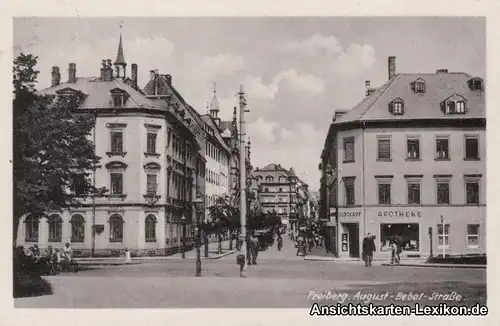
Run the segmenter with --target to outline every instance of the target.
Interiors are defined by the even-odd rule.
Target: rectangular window
[[[477,224],[471,224],[467,225],[467,247],[470,248],[478,248],[479,246],[479,225]]]
[[[355,182],[354,178],[346,178],[345,180],[344,178],[345,192],[345,201],[346,205],[355,205],[355,186],[354,182]]]
[[[380,138],[376,141],[378,141],[378,155],[377,159],[380,160],[390,160],[391,158],[391,142],[390,138]]]
[[[436,138],[436,159],[440,159],[444,160],[449,159],[449,138],[447,137],[440,137]]]
[[[147,194],[150,195],[156,195],[157,187],[157,175],[155,174],[148,174],[147,177]]]
[[[408,182],[408,204],[420,204],[420,183],[418,182]]]
[[[147,133],[147,153],[156,153],[156,142],[157,134],[155,133]]]
[[[353,162],[355,161],[354,150],[354,137],[343,138],[344,148],[344,162]]]
[[[466,136],[465,143],[465,159],[479,159],[479,155],[478,138],[476,137],[472,137]]]
[[[437,204],[450,204],[450,182],[448,181],[437,181]]]
[[[445,247],[449,247],[450,224],[445,224],[444,231],[443,233],[443,224],[439,224],[437,225],[438,241],[438,247],[443,247],[443,242]]]
[[[389,183],[379,183],[378,186],[378,192],[379,200],[379,204],[390,204],[391,202],[391,184]]]
[[[475,205],[479,204],[479,181],[475,180],[466,180],[466,204],[470,204]]]
[[[111,194],[114,195],[123,194],[123,174],[121,173],[111,173]]]
[[[118,153],[123,152],[123,134],[122,132],[118,132],[114,131],[112,132],[111,133],[111,152],[116,152]]]
[[[419,143],[419,139],[411,138],[413,139],[407,139],[407,159],[420,159],[420,152]]]

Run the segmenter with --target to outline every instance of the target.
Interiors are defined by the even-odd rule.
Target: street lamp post
[[[186,222],[186,218],[184,214],[183,214],[181,219],[182,227],[183,225],[182,232],[182,258],[185,259],[185,250],[186,252],[185,243],[185,236]]]
[[[195,230],[196,240],[196,274],[197,278],[202,276],[201,271],[201,249],[200,251],[201,243],[201,237],[200,220],[200,216],[204,207],[204,202],[202,198],[198,196],[193,202],[194,203],[196,218],[196,226]]]

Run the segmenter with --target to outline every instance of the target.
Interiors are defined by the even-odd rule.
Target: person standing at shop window
[[[363,250],[363,254],[362,254],[365,264],[365,266],[372,266],[373,254],[376,250],[376,249],[374,241],[374,236],[369,233],[368,233],[366,237],[363,240],[363,246],[362,244]]]

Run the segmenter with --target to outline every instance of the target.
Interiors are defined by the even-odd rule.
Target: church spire
[[[120,32],[120,36],[117,54],[116,60],[115,60],[114,64],[116,71],[116,78],[119,78],[124,79],[126,76],[126,68],[127,64],[125,61],[123,52],[122,37],[122,33]],[[120,25],[120,31],[123,26],[121,25]]]
[[[216,84],[214,81],[214,87],[213,94],[214,92],[213,98],[210,104],[210,115],[215,119],[219,118],[218,116],[219,110],[220,112],[219,106],[219,102],[217,98],[216,91]]]

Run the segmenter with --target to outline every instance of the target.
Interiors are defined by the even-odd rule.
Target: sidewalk
[[[112,266],[138,264],[149,261],[174,260],[181,260],[185,259],[192,260],[196,260],[196,248],[185,252],[185,258],[182,258],[182,254],[181,252],[168,256],[150,256],[132,257],[131,262],[129,263],[125,263],[125,256],[115,257],[107,257],[85,258],[75,258],[78,264],[86,266]],[[216,242],[209,243],[209,248],[208,257],[204,257],[205,245],[203,244],[200,249],[202,260],[211,259],[218,259],[236,252],[236,242],[233,240],[233,246],[234,250],[229,250],[229,241],[222,241],[222,254],[217,254],[218,243]]]

